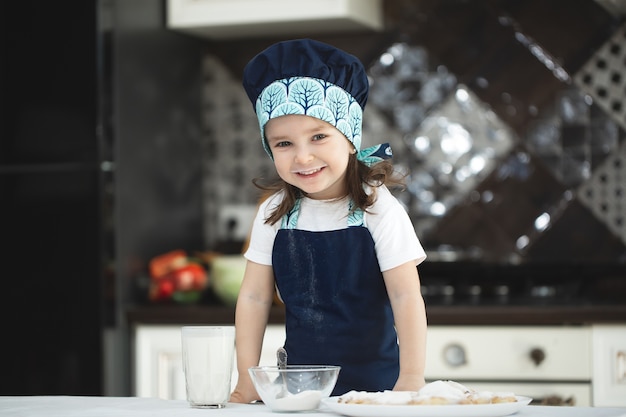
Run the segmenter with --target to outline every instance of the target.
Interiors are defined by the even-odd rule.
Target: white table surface
[[[292,413],[273,413],[264,404],[239,404],[229,403],[224,409],[193,409],[183,400],[163,400],[152,398],[124,397],[45,396],[0,396],[0,416],[5,417],[131,417],[200,417],[235,417],[244,416],[267,417],[281,417]],[[527,406],[513,416],[517,417],[626,417],[626,408],[533,406]],[[332,412],[323,410],[310,413],[297,413],[296,416],[335,417],[339,415]]]

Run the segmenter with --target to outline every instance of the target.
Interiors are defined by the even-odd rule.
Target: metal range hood
[[[265,37],[285,35],[293,36],[371,30],[383,30],[382,0],[167,0],[167,25],[169,29],[180,31],[193,35],[216,40],[250,37]]]

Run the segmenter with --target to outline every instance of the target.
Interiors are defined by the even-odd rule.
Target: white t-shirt
[[[405,209],[384,185],[377,188],[377,200],[364,214],[364,224],[370,232],[375,243],[375,249],[380,267],[382,272],[388,270],[410,261],[415,261],[416,265],[422,262],[427,257],[417,237],[413,226]],[[326,231],[343,229],[347,228],[348,199],[334,200],[318,200],[302,198],[301,205],[296,229],[312,231]],[[272,251],[275,237],[281,225],[281,221],[277,221],[274,225],[266,224],[265,220],[282,199],[283,193],[276,193],[261,204],[253,223],[249,246],[244,256],[249,260],[259,264],[272,265]]]

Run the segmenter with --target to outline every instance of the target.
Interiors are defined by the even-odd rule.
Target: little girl
[[[368,80],[364,67],[357,58],[327,44],[307,39],[279,42],[254,57],[245,68],[243,84],[258,117],[264,149],[274,162],[280,181],[272,186],[259,186],[269,194],[260,206],[253,224],[249,246],[245,254],[247,266],[237,302],[235,323],[239,381],[231,397],[232,402],[248,402],[259,399],[248,373],[248,367],[258,365],[263,337],[276,288],[286,310],[286,338],[284,346],[291,364],[341,365],[341,369],[333,395],[340,395],[350,390],[374,391],[391,390],[418,391],[424,384],[426,315],[416,266],[426,258],[407,213],[386,186],[400,184],[393,177],[393,168],[389,160],[391,149],[385,144],[361,150],[362,113],[368,96]]]

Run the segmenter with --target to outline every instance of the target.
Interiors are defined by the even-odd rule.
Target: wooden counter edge
[[[574,325],[608,323],[626,323],[626,305],[618,305],[546,306],[442,306],[438,305],[432,306],[427,305],[426,308],[429,325],[554,325],[569,324]],[[193,324],[197,325],[234,324],[235,307],[212,305],[141,305],[127,309],[127,321],[132,324]],[[273,306],[270,312],[269,323],[274,324],[284,323],[285,315],[283,306]]]

